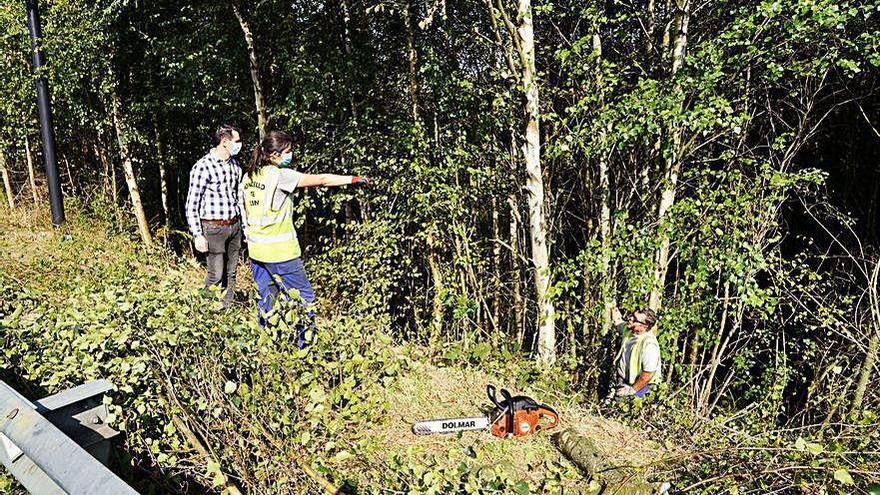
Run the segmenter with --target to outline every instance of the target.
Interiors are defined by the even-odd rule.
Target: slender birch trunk
[[[69,161],[66,155],[62,155],[62,160],[65,165],[65,169],[67,173],[70,187],[70,194],[75,196],[76,192],[76,187],[75,183],[70,166]]]
[[[869,280],[869,286],[868,290],[870,303],[872,331],[868,343],[865,357],[859,371],[859,376],[849,412],[850,416],[854,415],[860,411],[862,407],[866,391],[871,377],[874,373],[874,368],[877,360],[878,350],[880,347],[880,286],[878,286],[878,279],[880,279],[880,260],[876,260],[872,274]]]
[[[108,155],[107,146],[103,138],[103,131],[99,131],[97,135],[97,142],[94,146],[94,150],[96,155],[99,159],[103,166],[103,192],[105,195],[111,192],[111,181],[113,182],[112,189],[113,187],[112,196],[114,201],[114,205],[119,204],[116,200],[114,167],[111,160]]]
[[[340,5],[343,23],[343,45],[346,56],[350,61],[352,60],[353,48],[351,38],[351,22],[350,11],[347,0],[341,0]],[[349,105],[355,129],[359,120],[358,109],[355,103],[354,92],[354,87],[349,87],[347,92]],[[355,219],[352,203],[356,199],[349,197],[345,203],[345,207],[346,223],[352,223]],[[342,164],[342,169],[348,172],[348,153],[340,153],[340,160]]]
[[[518,15],[520,23],[517,29],[521,48],[520,52],[522,77],[522,85],[526,100],[525,111],[526,115],[525,142],[522,149],[526,164],[530,236],[536,294],[538,339],[538,360],[544,364],[552,364],[556,357],[555,312],[552,300],[547,296],[550,283],[550,266],[548,248],[546,241],[546,227],[544,209],[544,193],[543,178],[540,157],[539,100],[535,59],[535,52],[531,0],[519,0]]]
[[[724,349],[731,337],[732,330],[725,335],[729,311],[730,293],[730,282],[726,281],[724,285],[724,289],[721,318],[718,333],[718,337],[713,346],[710,361],[710,371],[704,387],[698,400],[698,407],[701,411],[708,403],[709,397],[712,391],[715,375],[724,354]]]
[[[605,288],[602,295],[603,306],[601,334],[605,335],[613,326],[612,310],[615,305],[614,291],[615,283],[613,272],[611,268],[611,218],[610,169],[606,153],[601,151],[598,158],[599,174],[600,227],[601,247],[601,266]],[[602,70],[602,39],[597,31],[592,37],[593,50],[596,57],[596,86],[600,95],[599,104],[604,106],[604,84]],[[602,128],[599,132],[599,141],[602,142],[607,134],[606,129]]]
[[[432,330],[435,336],[439,336],[443,326],[443,306],[442,301],[443,283],[443,277],[438,257],[435,246],[435,240],[432,234],[428,234],[426,241],[428,245],[428,262],[433,282],[432,307]]]
[[[492,275],[492,316],[494,324],[499,327],[501,326],[501,314],[502,296],[501,291],[502,287],[501,278],[501,268],[502,262],[500,238],[500,217],[497,198],[492,197],[492,220],[493,242],[492,256],[493,260],[492,267],[493,272]],[[493,341],[499,337],[497,330],[493,336]]]
[[[351,38],[351,22],[350,9],[347,0],[341,0],[341,7],[343,16],[343,32],[344,50],[348,58],[351,59],[353,52],[353,48]],[[353,119],[357,122],[358,118],[358,110],[353,95],[354,93],[353,88],[348,88],[348,97]]]
[[[5,153],[0,145],[0,174],[3,180],[5,193],[7,198],[7,202],[10,209],[15,209],[15,204],[11,182],[7,168]]]
[[[148,225],[133,169],[133,165],[127,144],[127,140],[122,129],[120,119],[120,104],[118,95],[114,92],[112,96],[113,114],[113,120],[116,133],[126,181],[132,203],[132,208],[138,224],[139,230],[143,243],[148,247],[152,246],[152,237]]]
[[[268,121],[266,106],[259,74],[259,67],[254,40],[249,24],[238,8],[235,2],[231,2],[232,9],[236,17],[243,32],[248,54],[250,72],[254,88],[254,97],[258,123],[258,128],[260,140],[265,136]]]
[[[412,23],[412,5],[410,1],[406,1],[403,9],[404,25],[407,36],[408,64],[409,64],[409,88],[411,108],[411,112],[415,125],[421,126],[421,120],[419,116],[419,92],[418,69],[418,56],[415,41],[415,35]]]
[[[112,160],[109,156],[109,146],[103,146],[102,149],[103,155],[109,164],[110,170],[110,176],[111,188],[114,207],[119,205],[118,188],[116,168]]]
[[[674,205],[677,182],[681,167],[680,146],[681,142],[680,129],[675,125],[671,125],[668,134],[671,140],[669,153],[665,166],[665,180],[658,209],[657,220],[660,230],[661,245],[656,253],[655,262],[654,282],[650,296],[649,303],[650,308],[656,310],[660,308],[669,260],[670,242],[669,235],[663,231],[663,224],[670,208]],[[690,0],[677,0],[678,10],[676,24],[677,32],[673,48],[672,67],[671,77],[674,79],[683,64],[687,46],[687,38],[690,9]],[[679,84],[675,83],[674,93],[681,98]]]
[[[520,247],[519,232],[521,223],[519,195],[516,189],[508,196],[508,202],[510,213],[509,234],[511,279],[513,283],[513,330],[519,337],[519,348],[522,349],[524,342],[523,312],[522,277],[520,259]],[[516,178],[517,158],[518,151],[515,134],[512,130],[509,155],[512,176]]]
[[[649,62],[653,55],[654,47],[654,36],[656,28],[656,13],[655,0],[648,0],[647,11],[648,16],[646,30],[647,39],[646,48],[646,62]]]
[[[161,200],[166,228],[171,225],[171,218],[168,200],[168,190],[167,175],[165,161],[165,148],[161,133],[159,129],[158,123],[154,118],[154,130],[157,153],[159,174],[160,182]]]
[[[32,153],[29,144],[29,139],[26,134],[24,137],[25,143],[26,160],[28,173],[28,178],[34,204],[39,204],[39,197],[36,186],[35,176],[35,172],[33,164]]]

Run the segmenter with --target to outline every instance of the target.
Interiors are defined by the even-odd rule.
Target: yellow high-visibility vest
[[[646,344],[649,343],[659,346],[656,338],[651,331],[647,331],[637,337],[637,341],[633,346],[627,365],[627,382],[630,386],[636,381],[641,372],[641,355]],[[623,332],[623,340],[619,351],[616,358],[615,363],[619,363],[625,351],[626,345],[632,334],[628,329]],[[657,384],[661,382],[661,364],[658,359],[658,368],[649,382],[651,384]]]
[[[248,242],[250,258],[258,261],[274,263],[293,260],[301,256],[301,251],[292,219],[293,213],[293,205],[290,198],[285,199],[278,210],[273,209],[273,199],[279,182],[280,168],[273,166],[263,166],[252,175],[246,174],[242,183],[242,190],[245,213],[246,236]]]

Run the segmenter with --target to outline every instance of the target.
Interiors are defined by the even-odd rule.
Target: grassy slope
[[[334,480],[358,487],[360,492],[378,492],[386,487],[418,493],[479,492],[569,492],[585,483],[577,469],[557,452],[546,435],[514,440],[499,440],[486,433],[470,433],[458,436],[414,437],[409,430],[413,421],[427,418],[476,414],[488,404],[483,394],[487,382],[512,388],[514,378],[465,367],[437,367],[422,360],[418,348],[390,348],[386,351],[408,356],[405,375],[373,384],[378,405],[351,414],[352,407],[328,402],[329,416],[343,421],[337,437],[332,437],[332,424],[316,426],[326,435],[323,446],[307,450],[319,470]],[[201,268],[160,251],[146,256],[125,234],[108,234],[106,225],[73,216],[63,230],[54,233],[44,218],[20,214],[0,216],[0,281],[29,292],[31,299],[42,300],[80,321],[72,312],[91,305],[112,304],[117,295],[104,298],[95,295],[110,280],[126,280],[123,291],[138,305],[149,306],[140,300],[155,291],[196,292],[204,275]],[[639,433],[611,420],[592,416],[552,392],[538,390],[517,390],[551,402],[562,413],[563,423],[592,438],[612,465],[647,465],[660,454],[656,444],[650,444]],[[106,347],[89,348],[87,358],[40,366],[27,354],[41,352],[38,348],[8,353],[4,366],[23,377],[19,385],[31,397],[64,388],[75,382],[119,371],[100,362],[131,358]],[[171,439],[146,445],[147,434],[134,430],[128,437],[127,448],[143,458],[145,451],[153,464],[148,470],[160,479],[163,473],[189,473],[197,479],[204,474],[204,459],[196,459],[175,431],[164,430]],[[88,319],[76,331],[96,332],[103,339],[118,340],[121,346],[131,347],[138,330],[116,320],[125,317],[129,300],[119,295],[116,317]],[[146,409],[139,416],[122,418],[128,431],[161,417],[166,405],[157,389],[140,390],[137,385],[122,389],[117,400],[124,405],[137,393],[151,398],[133,407]],[[273,482],[279,493],[316,490],[315,486],[290,469]],[[68,335],[62,327],[59,341],[38,343],[47,346],[83,346],[81,339]],[[230,325],[252,318],[246,301],[230,318]],[[218,351],[226,357],[230,343],[258,339],[241,330]],[[229,410],[267,407],[256,399],[245,398]],[[232,439],[251,442],[257,450],[272,448],[245,434]],[[211,413],[220,419],[201,415],[206,424],[227,417],[215,408]],[[152,318],[163,309],[156,307],[136,318]],[[240,289],[246,291],[250,284],[247,275],[240,277]],[[256,459],[245,457],[239,462],[263,464],[259,454]],[[322,385],[319,393],[332,396],[335,389]],[[271,455],[269,459],[257,474],[274,467]],[[309,442],[290,432],[289,442]],[[135,356],[127,369],[138,369],[139,355]],[[312,418],[307,411],[316,404],[309,401],[301,417]],[[338,318],[325,314],[331,328]],[[51,366],[64,366],[64,373],[56,373]],[[242,359],[233,352],[227,359]],[[303,406],[294,400],[291,409]],[[130,313],[146,311],[138,307]]]

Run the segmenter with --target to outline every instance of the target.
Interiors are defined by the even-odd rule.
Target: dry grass
[[[580,406],[561,404],[535,391],[515,390],[512,379],[502,380],[477,369],[441,368],[415,361],[410,371],[385,392],[389,407],[389,421],[374,425],[368,433],[380,443],[377,461],[387,462],[395,455],[402,456],[413,465],[447,464],[453,466],[463,461],[473,469],[486,467],[501,468],[517,479],[526,480],[535,487],[548,473],[548,466],[555,463],[570,473],[576,471],[550,442],[550,433],[566,428],[573,428],[594,441],[600,453],[609,465],[620,466],[648,465],[662,454],[660,447],[646,438],[642,433],[614,420],[590,414]],[[499,439],[487,432],[418,436],[411,432],[412,423],[425,419],[478,415],[490,409],[485,389],[489,383],[510,389],[514,396],[521,393],[547,402],[559,412],[561,423],[559,429],[540,432],[532,437]],[[584,481],[578,475],[562,482],[574,487]]]
[[[171,269],[184,273],[183,280],[188,290],[203,285],[206,270],[203,262],[199,262],[188,253],[184,253],[183,261],[162,248],[153,249],[145,262],[137,262],[134,253],[145,249],[137,238],[107,232],[106,226],[95,227],[94,220],[80,216],[75,210],[68,211],[66,223],[59,229],[52,227],[47,205],[44,210],[36,211],[30,208],[7,209],[0,212],[0,266],[8,276],[22,276],[29,273],[40,273],[41,277],[51,281],[55,275],[53,265],[62,260],[77,259],[85,276],[92,268],[97,269],[116,263],[136,263],[138,268],[132,273],[148,273],[162,277]],[[236,288],[239,293],[246,294],[254,285],[248,263],[239,263]],[[65,238],[78,240],[73,244],[62,244]],[[70,246],[74,246],[79,252],[70,252]]]

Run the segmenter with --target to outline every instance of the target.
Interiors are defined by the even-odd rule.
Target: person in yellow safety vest
[[[657,320],[656,313],[650,309],[636,309],[625,320],[619,309],[615,306],[612,311],[612,315],[615,325],[622,334],[622,342],[615,361],[617,370],[617,388],[614,395],[619,398],[624,397],[644,397],[650,390],[652,385],[656,386],[661,380],[661,369],[660,348],[657,339],[652,330]]]
[[[249,167],[239,186],[239,206],[251,262],[251,270],[260,295],[259,310],[259,324],[264,327],[266,318],[279,294],[287,294],[290,289],[296,289],[307,304],[312,304],[315,296],[301,260],[301,249],[294,226],[294,212],[292,194],[297,188],[312,187],[333,187],[347,185],[371,185],[370,179],[356,176],[327,174],[306,174],[295,170],[292,166],[292,153],[293,141],[289,134],[279,131],[271,131],[264,138],[255,151]],[[312,321],[309,330],[298,324],[296,342],[300,349],[308,344],[308,331],[315,329]]]

